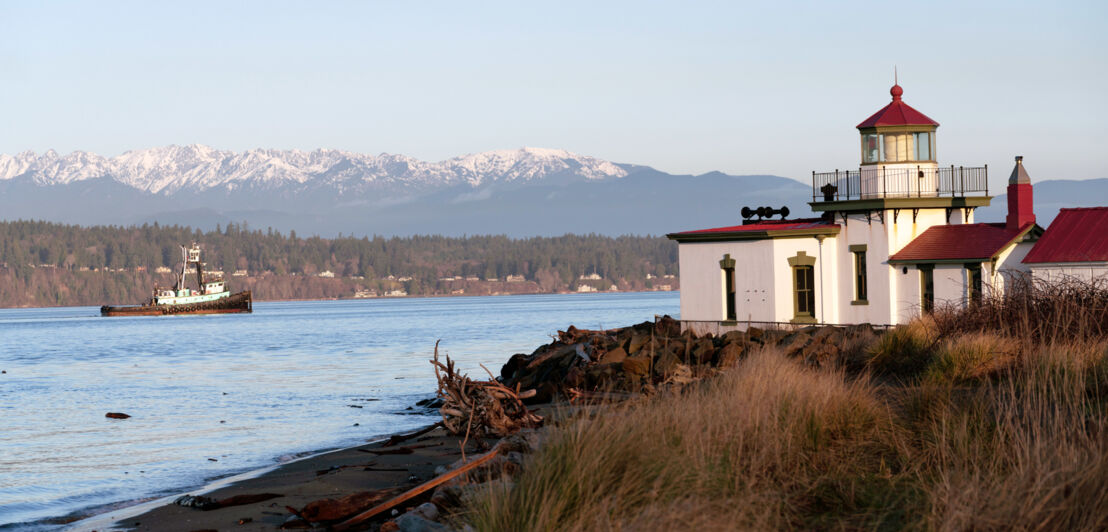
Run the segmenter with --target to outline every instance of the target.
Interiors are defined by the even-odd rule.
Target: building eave
[[[798,238],[824,236],[834,236],[840,233],[841,227],[835,226],[833,227],[825,227],[804,229],[724,232],[706,233],[670,233],[665,236],[680,243],[742,241],[776,239]]]
[[[890,265],[917,265],[924,264],[941,265],[982,263],[992,260],[992,257],[975,257],[973,258],[939,259],[904,259],[898,260],[890,259],[886,262]]]
[[[809,202],[811,209],[816,212],[859,212],[894,209],[931,208],[956,208],[985,207],[990,205],[992,196],[963,196],[959,197],[915,197],[893,198],[878,198],[858,200],[824,201]]]

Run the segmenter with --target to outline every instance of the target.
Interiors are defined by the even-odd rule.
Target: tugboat
[[[166,288],[155,285],[151,299],[146,304],[125,306],[101,306],[101,316],[147,316],[193,314],[246,313],[252,312],[252,299],[250,290],[232,294],[221,276],[206,278],[200,256],[201,250],[195,242],[189,249],[181,246],[183,265],[174,287]],[[197,279],[197,290],[185,287],[185,277],[190,266],[194,266]]]

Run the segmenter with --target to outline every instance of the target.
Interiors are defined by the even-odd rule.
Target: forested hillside
[[[207,232],[179,226],[144,225],[140,227],[97,226],[89,227],[32,221],[0,222],[0,306],[97,305],[107,303],[138,303],[147,297],[154,282],[168,284],[181,261],[179,245],[201,244],[208,270],[225,272],[234,290],[253,289],[258,300],[351,297],[370,297],[389,294],[430,295],[553,292],[572,290],[635,290],[677,287],[677,246],[663,237],[610,237],[594,235],[513,239],[503,236],[475,236],[456,238],[433,236],[354,238],[306,238],[232,224]]]

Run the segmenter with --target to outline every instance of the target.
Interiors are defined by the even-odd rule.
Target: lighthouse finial
[[[893,101],[899,101],[903,93],[903,89],[899,86],[898,81],[898,75],[897,68],[894,64],[894,84],[890,91]]]

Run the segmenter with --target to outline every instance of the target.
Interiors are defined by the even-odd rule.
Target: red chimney
[[[1007,189],[1008,205],[1008,213],[1006,221],[1006,230],[1014,231],[1025,225],[1036,221],[1033,209],[1033,193],[1030,178],[1022,163],[1023,156],[1015,156],[1016,165],[1012,172]]]

